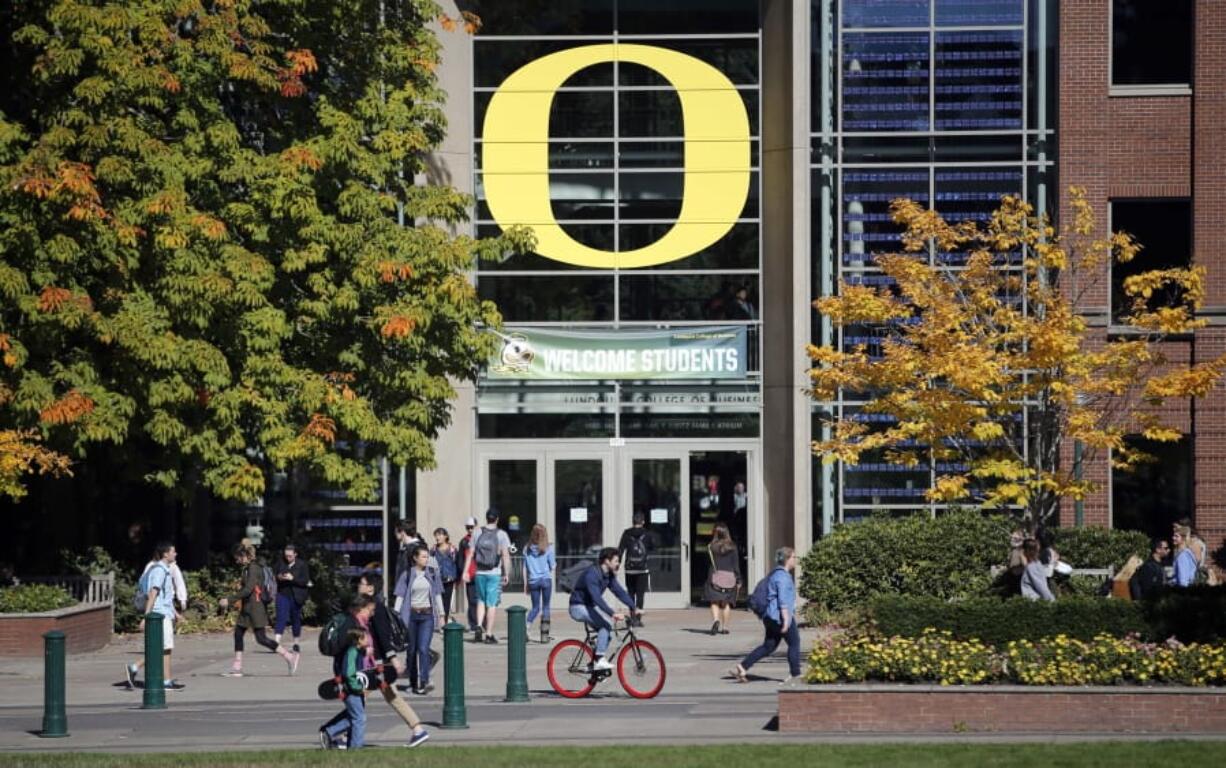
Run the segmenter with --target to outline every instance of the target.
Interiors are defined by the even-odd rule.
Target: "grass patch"
[[[981,768],[985,766],[1053,768],[1117,768],[1122,765],[1193,764],[1214,750],[1210,744],[1183,741],[1105,742],[1057,744],[985,744],[749,745],[630,747],[445,747],[431,743],[412,751],[393,746],[364,750],[358,762],[348,753],[299,750],[273,751],[118,755],[74,753],[27,755],[0,755],[0,765],[39,768],[162,768],[169,765],[238,768],[300,768],[316,766],[383,768],[438,765],[440,760],[454,765],[479,765],[483,768],[571,768],[596,763],[602,768],[701,768],[751,764],[756,768],[857,768],[871,766],[916,766]]]

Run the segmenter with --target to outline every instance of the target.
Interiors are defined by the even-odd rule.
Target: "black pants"
[[[469,628],[471,631],[478,626],[477,621],[477,603],[476,588],[474,580],[465,584],[465,591],[467,603],[467,616]]]
[[[258,644],[274,652],[278,649],[278,644],[267,636],[265,627],[251,630],[255,639]],[[234,630],[234,650],[241,653],[244,649],[244,636],[247,628],[240,626],[236,626]]]
[[[625,574],[626,589],[629,595],[633,600],[637,609],[642,610],[644,605],[645,596],[648,590],[649,580],[649,573]]]
[[[445,616],[444,623],[449,623],[451,619],[451,615],[453,607],[453,594],[457,581],[443,582],[442,602]]]

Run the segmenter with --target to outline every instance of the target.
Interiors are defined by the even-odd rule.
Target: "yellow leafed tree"
[[[1094,238],[1094,215],[1081,189],[1071,188],[1071,221],[1058,229],[1019,198],[1006,197],[987,221],[952,223],[911,200],[895,200],[891,218],[902,228],[902,252],[876,255],[875,262],[890,283],[877,287],[840,283],[837,295],[818,299],[813,306],[837,328],[871,329],[871,342],[842,347],[810,345],[812,395],[821,402],[839,395],[865,402],[862,409],[829,422],[828,438],[813,442],[812,450],[826,461],[869,461],[936,469],[927,500],[1016,510],[1031,525],[1049,520],[1063,498],[1081,499],[1095,488],[1072,465],[1063,449],[1076,440],[1084,446],[1083,463],[1109,453],[1115,466],[1128,468],[1148,458],[1124,440],[1131,433],[1159,442],[1178,440],[1181,432],[1161,422],[1156,407],[1168,398],[1203,397],[1223,377],[1226,356],[1192,366],[1169,366],[1158,343],[1170,335],[1188,333],[1205,324],[1196,314],[1204,298],[1204,270],[1198,266],[1150,271],[1130,276],[1123,283],[1129,310],[1119,320],[1131,330],[1116,337],[1092,331],[1077,307],[1106,272],[1107,261],[1129,262],[1142,247],[1125,232]],[[965,254],[966,268],[955,270],[931,265],[929,249]]]

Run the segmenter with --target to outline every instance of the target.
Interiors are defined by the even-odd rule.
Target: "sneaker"
[[[748,683],[748,677],[747,672],[739,663],[735,667],[729,670],[729,674],[733,677],[740,683]]]
[[[713,636],[719,634],[720,630],[720,621],[715,621],[712,625],[709,633]]]
[[[427,694],[435,690],[435,685],[431,682],[427,682],[423,687],[423,693]]]
[[[409,748],[416,747],[429,739],[429,733],[423,729],[422,731],[413,733],[409,741],[405,746]]]
[[[484,632],[482,628],[477,628],[474,632],[474,638],[475,642],[480,643],[484,641]]]
[[[497,638],[493,634],[489,634],[485,636],[484,642],[487,644],[497,644],[498,642]]]
[[[319,741],[321,749],[327,750],[335,748],[335,743],[329,736],[326,731],[321,728],[318,733],[319,737]]]
[[[609,671],[613,669],[613,666],[609,660],[603,656],[601,656],[593,663],[593,670],[598,671]]]
[[[415,695],[425,695],[427,690],[423,687],[418,687],[416,686],[412,688],[412,693]]]
[[[220,674],[224,677],[235,678],[240,678],[244,676],[244,673],[239,669],[232,669],[226,672]]]
[[[129,664],[125,665],[125,672],[127,683],[129,688],[136,688],[136,678],[138,671],[138,667],[134,662]]]
[[[176,691],[183,690],[186,686],[177,680],[173,679],[165,682],[163,687],[167,690],[172,690]]]
[[[724,635],[728,635],[730,632],[727,628],[721,625],[719,632],[719,634]]]
[[[286,659],[290,677],[296,675],[300,659],[300,653],[291,652]]]

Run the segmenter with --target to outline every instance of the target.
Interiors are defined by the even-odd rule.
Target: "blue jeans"
[[[278,592],[276,600],[276,611],[275,634],[280,635],[284,633],[287,623],[291,624],[294,637],[298,638],[302,636],[302,612],[301,607],[289,594]]]
[[[581,604],[570,604],[569,609],[569,614],[572,619],[597,628],[597,635],[596,652],[598,656],[603,656],[609,645],[611,633],[611,626],[608,621],[598,609],[591,611]]]
[[[750,652],[741,663],[742,668],[746,670],[762,659],[775,651],[782,640],[787,640],[787,657],[790,675],[796,677],[801,674],[800,661],[800,637],[797,623],[793,618],[786,633],[781,631],[781,627],[779,623],[769,618],[763,618],[765,637],[762,644]]]
[[[406,663],[411,667],[416,666],[417,675],[410,674],[410,681],[423,687],[429,682],[430,666],[430,647],[434,630],[435,618],[432,612],[419,613],[411,610],[408,629],[412,642],[412,649]]]
[[[527,615],[526,621],[530,625],[540,614],[545,621],[551,621],[552,582],[548,580],[529,582],[529,589],[532,605],[531,611]]]
[[[348,732],[348,749],[355,749],[364,746],[366,719],[364,704],[364,696],[358,695],[349,695],[344,700],[345,709],[324,726],[324,730],[330,739],[336,741],[342,733]]]

